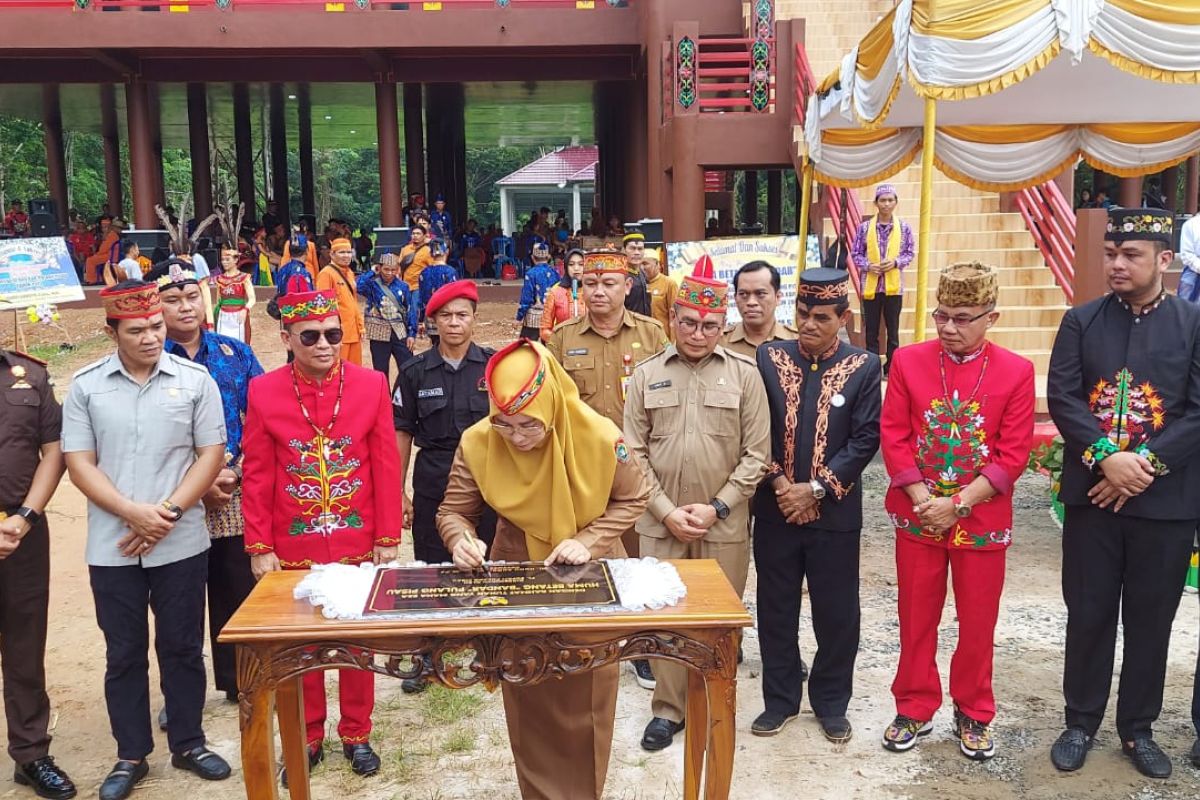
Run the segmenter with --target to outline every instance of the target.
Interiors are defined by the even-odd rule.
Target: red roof
[[[593,145],[564,147],[538,159],[497,181],[496,185],[509,186],[556,186],[560,183],[569,183],[594,181],[596,168],[598,161],[598,147]]]

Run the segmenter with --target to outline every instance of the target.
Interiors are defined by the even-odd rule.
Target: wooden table
[[[340,621],[326,619],[306,600],[294,600],[293,590],[307,571],[270,572],[260,583],[222,631],[218,641],[236,645],[243,775],[248,799],[276,800],[278,784],[272,718],[277,711],[291,800],[310,799],[301,686],[301,675],[314,670],[357,668],[403,679],[424,674],[453,689],[482,684],[491,690],[501,684],[530,685],[626,660],[646,657],[669,659],[690,667],[685,731],[684,798],[699,799],[702,772],[707,800],[728,800],[735,743],[736,660],[739,629],[752,625],[752,619],[714,560],[673,561],[689,593],[679,605],[659,611],[531,617]],[[474,650],[475,660],[460,668],[444,661],[444,653]]]

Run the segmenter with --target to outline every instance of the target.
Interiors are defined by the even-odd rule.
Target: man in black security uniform
[[[65,467],[60,445],[62,411],[44,363],[20,353],[0,349],[0,463],[4,466],[0,473],[0,652],[9,754],[17,764],[13,778],[18,784],[32,786],[39,797],[64,799],[76,796],[76,787],[48,753],[51,740],[48,730],[51,705],[45,689],[44,657],[47,633],[50,562],[49,530],[43,511],[58,486]]]
[[[398,444],[406,479],[414,442],[420,448],[413,471],[414,497],[405,496],[405,525],[413,530],[414,557],[428,563],[451,562],[451,555],[445,548],[436,528],[435,516],[443,498],[454,454],[465,430],[489,414],[489,401],[484,380],[486,364],[495,351],[472,343],[478,294],[474,281],[462,280],[444,285],[431,296],[426,308],[427,317],[435,319],[439,336],[438,347],[425,351],[402,365],[393,392],[394,418]],[[495,534],[496,516],[489,511],[482,520],[476,534],[490,546]],[[403,680],[402,688],[407,694],[422,691],[427,685],[422,678]]]
[[[799,340],[766,342],[758,347],[755,357],[766,388],[771,418],[773,462],[755,497],[754,557],[758,576],[758,621],[763,668],[764,711],[752,722],[751,733],[770,737],[799,714],[802,691],[801,663],[797,641],[802,583],[807,580],[817,651],[809,677],[809,701],[825,736],[834,743],[845,743],[853,734],[846,712],[851,696],[860,629],[859,570],[862,511],[861,474],[879,449],[881,412],[880,361],[876,355],[840,342],[839,332],[850,319],[847,273],[841,270],[813,269],[802,272],[798,279],[795,322]]]
[[[1163,275],[1173,261],[1171,213],[1152,209],[1110,209],[1103,268],[1111,294],[1065,313],[1052,351],[1047,388],[1049,411],[1065,442],[1060,496],[1065,506],[1062,583],[1068,613],[1063,684],[1067,727],[1052,747],[1051,759],[1060,771],[1080,769],[1103,718],[1111,687],[1118,616],[1124,626],[1124,644],[1115,721],[1124,752],[1143,775],[1164,779],[1172,773],[1171,759],[1155,744],[1151,727],[1161,711],[1171,629],[1185,580],[1200,508],[1200,335],[1200,308],[1164,291]]]

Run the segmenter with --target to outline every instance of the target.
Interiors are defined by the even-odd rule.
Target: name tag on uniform
[[[443,397],[444,392],[442,387],[437,387],[435,388],[418,390],[418,399],[421,399],[433,397]]]
[[[566,352],[568,356],[582,356],[588,354],[588,348],[577,348],[575,349],[570,349]]]
[[[654,390],[672,387],[672,381],[670,379],[651,384],[650,384],[647,389]]]

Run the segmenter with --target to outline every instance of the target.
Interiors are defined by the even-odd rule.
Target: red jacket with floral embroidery
[[[245,550],[252,555],[274,551],[284,568],[301,569],[317,564],[336,563],[357,564],[371,559],[374,546],[398,546],[403,522],[400,457],[395,438],[391,400],[385,375],[344,361],[319,386],[287,365],[255,378],[250,385],[243,449],[243,509],[245,520]],[[305,419],[297,399],[297,388],[313,424],[325,430],[330,425],[339,391],[341,369],[345,379],[339,414],[327,438],[318,435]]]
[[[1011,489],[1026,467],[1032,444],[1035,398],[1033,363],[1010,351],[989,342],[978,356],[961,364],[942,354],[941,342],[935,340],[898,349],[892,364],[881,417],[881,450],[892,482],[884,502],[899,535],[911,535],[921,542],[942,547],[987,550],[1007,548],[1011,541],[1012,515]],[[951,497],[982,474],[998,493],[990,500],[974,507],[972,513],[943,534],[923,530],[903,487],[923,481],[935,497]],[[945,365],[945,388],[940,363]]]

